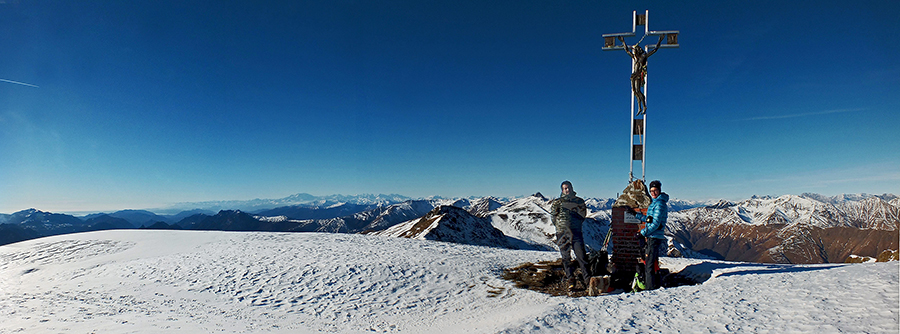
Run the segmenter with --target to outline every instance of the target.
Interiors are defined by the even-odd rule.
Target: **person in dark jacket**
[[[551,219],[556,229],[557,244],[561,253],[562,260],[568,283],[569,291],[575,290],[576,279],[574,273],[574,268],[570,265],[571,259],[570,252],[574,251],[576,260],[582,270],[584,287],[588,286],[588,281],[591,275],[588,268],[582,230],[582,226],[586,216],[586,202],[575,194],[570,181],[564,181],[561,185],[561,196],[551,203]]]
[[[667,203],[669,196],[665,193],[661,192],[661,182],[657,180],[650,182],[649,190],[652,201],[648,208],[646,215],[639,213],[635,213],[636,218],[643,222],[646,222],[646,227],[639,232],[638,238],[646,238],[645,257],[645,285],[648,290],[658,288],[659,284],[656,280],[655,270],[658,266],[658,255],[661,248],[666,244],[665,231],[667,216]],[[634,213],[633,209],[628,211]]]

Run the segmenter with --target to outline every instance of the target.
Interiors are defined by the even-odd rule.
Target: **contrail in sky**
[[[844,109],[830,110],[817,112],[801,113],[784,115],[772,116],[765,116],[742,119],[736,120],[739,121],[767,120],[780,119],[800,117],[821,115],[837,113],[851,112],[855,112],[865,110],[865,108],[854,108],[852,109]]]
[[[39,88],[39,86],[21,82],[9,80],[4,79],[0,79],[0,81],[5,82],[22,85],[38,88]]]

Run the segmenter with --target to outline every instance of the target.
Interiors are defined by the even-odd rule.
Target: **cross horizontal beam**
[[[660,48],[678,48],[679,46],[677,37],[680,32],[676,30],[658,31],[649,31],[649,11],[645,11],[645,14],[641,15],[637,14],[637,11],[633,11],[633,19],[632,32],[602,34],[604,41],[603,51],[618,50],[624,50],[628,45],[616,45],[618,38],[636,37],[637,26],[642,25],[644,26],[644,37],[649,36],[665,36],[665,43],[660,45]]]

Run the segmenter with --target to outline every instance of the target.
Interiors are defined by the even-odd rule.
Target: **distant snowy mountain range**
[[[190,210],[212,212],[217,212],[223,210],[237,210],[256,213],[266,210],[288,207],[299,207],[317,209],[346,205],[352,205],[369,207],[386,206],[411,200],[423,200],[437,203],[441,202],[474,201],[482,199],[482,197],[452,198],[452,199],[435,196],[417,199],[395,194],[330,195],[326,196],[317,196],[305,193],[299,193],[287,197],[276,199],[231,200],[221,201],[187,202],[178,203],[165,208],[146,209],[159,214],[173,215]],[[709,205],[718,201],[692,201],[673,199],[669,202],[670,210],[675,211],[696,207]],[[587,205],[596,210],[602,210],[609,209],[616,200],[612,198],[601,199],[596,198],[585,198]],[[509,202],[521,197],[483,197],[492,198],[497,202]],[[851,198],[855,196],[869,196],[864,194],[862,195],[842,195]]]
[[[256,231],[363,233],[520,249],[551,250],[556,248],[549,210],[551,200],[538,193],[531,196],[510,199],[493,197],[448,199],[437,197],[413,200],[399,195],[317,196],[299,194],[276,200],[208,202],[206,206],[170,215],[160,215],[146,210],[125,210],[107,214],[93,214],[81,218],[31,209],[0,216],[0,245],[43,236],[97,230],[130,228]],[[830,197],[814,194],[755,197],[741,202],[717,201],[698,202],[669,200],[670,216],[667,232],[670,256],[702,257],[755,262],[798,263],[842,262],[850,255],[876,257],[882,250],[898,248],[900,217],[900,198],[892,194],[878,195],[857,194]],[[586,199],[590,215],[584,226],[586,246],[598,250],[609,228],[612,199]],[[211,205],[222,206],[232,202],[239,207],[214,211]],[[239,208],[259,208],[253,212]],[[269,208],[278,203],[290,205]]]
[[[247,212],[252,212],[289,206],[301,206],[321,208],[337,205],[348,204],[364,206],[383,206],[411,200],[412,198],[395,194],[387,195],[383,194],[341,195],[315,196],[307,193],[300,193],[278,199],[229,200],[223,201],[185,202],[175,204],[165,208],[149,209],[155,212],[171,214],[187,210],[197,209],[216,212],[222,210],[239,210]]]

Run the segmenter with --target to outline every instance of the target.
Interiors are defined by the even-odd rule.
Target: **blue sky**
[[[615,197],[628,183],[630,60],[624,51],[601,51],[602,34],[630,31],[632,11],[649,9],[651,30],[679,30],[680,49],[661,49],[649,62],[648,94],[647,179],[660,179],[670,196],[683,199],[744,199],[753,195],[871,193],[900,193],[900,78],[897,35],[900,30],[900,3],[893,1],[823,1],[811,6],[789,1],[653,2],[611,3],[607,1],[234,1],[19,1],[0,4],[0,93],[0,213],[30,208],[61,212],[161,207],[174,202],[285,197],[293,193],[330,194],[394,193],[410,196],[517,196],[538,192],[556,196],[560,182],[569,179],[582,197]]]

